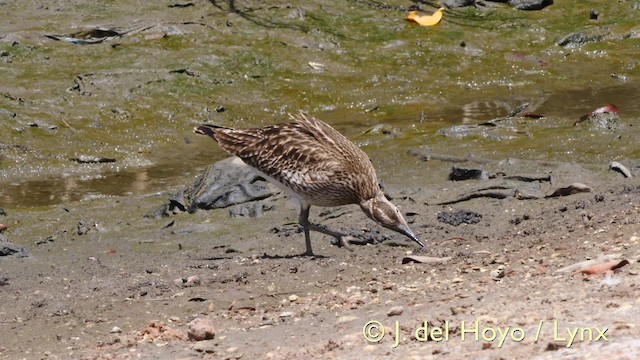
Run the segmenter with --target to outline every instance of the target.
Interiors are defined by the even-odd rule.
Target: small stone
[[[340,324],[353,321],[358,319],[358,317],[352,315],[348,315],[346,316],[342,316],[337,319],[336,324]]]
[[[394,287],[394,283],[388,282],[383,285],[383,290],[392,290]]]
[[[174,283],[176,286],[185,287],[190,287],[197,286],[201,284],[201,282],[198,276],[194,275],[186,278],[184,278],[174,279]]]
[[[197,341],[208,340],[213,339],[215,335],[215,329],[212,324],[210,320],[206,318],[197,318],[188,323],[188,329],[187,334],[189,339],[193,341]]]
[[[122,329],[117,326],[114,326],[110,331],[110,333],[122,333]]]
[[[490,273],[492,278],[496,279],[500,279],[504,277],[505,275],[505,269],[504,265],[499,265],[497,268],[497,269],[491,271]]]
[[[198,276],[194,275],[193,276],[189,276],[186,281],[186,286],[191,286],[200,285],[201,282]]]
[[[288,299],[291,302],[295,302],[300,299],[299,298],[298,296],[294,294],[295,295],[290,295]]]
[[[217,345],[215,340],[204,340],[195,343],[192,348],[194,351],[208,353],[215,353],[216,347]]]
[[[402,314],[404,310],[402,306],[394,306],[387,312],[387,316],[391,317],[392,316],[397,316]]]
[[[460,283],[464,281],[462,278],[458,277],[454,278],[451,281],[451,283]]]
[[[283,318],[290,317],[294,316],[294,312],[288,311],[286,311],[281,313],[280,312],[279,317]]]

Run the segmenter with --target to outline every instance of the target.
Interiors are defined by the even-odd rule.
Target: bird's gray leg
[[[349,240],[354,238],[344,234],[326,229],[318,225],[309,222],[308,218],[309,214],[309,210],[310,206],[302,203],[301,210],[299,220],[300,225],[302,225],[304,229],[307,249],[304,255],[308,255],[312,256],[313,254],[311,249],[311,245],[309,231],[311,230],[325,234],[333,237],[337,239],[340,245],[352,251],[352,250],[349,246]]]
[[[312,256],[314,255],[312,250],[310,238],[309,227],[310,224],[308,219],[310,206],[305,204],[301,204],[301,208],[299,218],[299,222],[303,227],[305,236],[306,246],[306,251],[302,254],[305,256]]]

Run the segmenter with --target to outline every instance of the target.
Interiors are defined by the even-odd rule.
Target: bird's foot
[[[358,239],[355,237],[347,235],[343,235],[339,236],[336,236],[331,243],[338,246],[339,247],[344,247],[348,250],[353,252],[354,251],[352,247],[350,246],[352,242],[358,242]]]
[[[307,249],[304,253],[300,254],[300,256],[305,257],[315,257],[315,254],[309,249]]]

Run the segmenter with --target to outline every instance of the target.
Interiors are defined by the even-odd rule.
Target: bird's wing
[[[292,116],[296,123],[286,123],[251,129],[235,129],[219,127],[208,127],[206,130],[226,152],[239,157],[246,163],[268,176],[301,194],[317,192],[335,193],[335,198],[343,198],[347,201],[353,202],[364,195],[355,193],[367,188],[365,196],[374,196],[377,186],[375,171],[368,158],[358,147],[329,125],[304,113]]]

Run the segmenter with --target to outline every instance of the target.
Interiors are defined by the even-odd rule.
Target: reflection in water
[[[188,182],[209,163],[193,162],[176,162],[161,164],[147,168],[135,169],[128,171],[110,172],[102,173],[97,178],[85,179],[79,176],[73,176],[50,178],[43,180],[31,180],[19,183],[4,184],[0,190],[0,206],[7,207],[33,207],[46,206],[73,201],[78,201],[93,196],[117,196],[146,194],[161,191],[166,191],[179,184]]]

